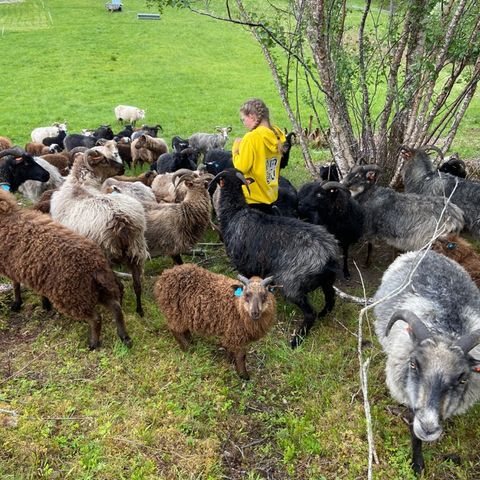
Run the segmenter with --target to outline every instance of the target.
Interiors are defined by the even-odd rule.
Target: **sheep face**
[[[266,287],[272,280],[272,276],[263,280],[259,277],[253,277],[249,280],[244,277],[240,276],[238,277],[243,281],[244,285],[234,285],[233,288],[235,296],[240,298],[241,302],[241,307],[253,321],[257,321],[261,318],[263,314],[271,304],[272,298],[272,294],[271,292],[274,287]]]
[[[404,368],[407,372],[405,382],[405,390],[409,400],[410,407],[414,413],[413,429],[416,436],[423,441],[435,441],[440,437],[442,430],[441,421],[456,413],[468,388],[468,383],[472,375],[480,375],[472,371],[476,367],[472,358],[465,354],[456,346],[440,340],[428,339],[421,342],[413,352]]]
[[[352,168],[352,169],[342,181],[342,184],[349,189],[353,196],[359,195],[377,182],[380,171],[380,168],[376,165],[366,165],[364,166],[357,166]]]

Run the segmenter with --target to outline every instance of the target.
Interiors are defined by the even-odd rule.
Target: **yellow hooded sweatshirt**
[[[250,195],[245,185],[243,188],[244,195],[248,204],[257,203],[271,204],[277,200],[278,196],[278,184],[281,154],[281,143],[285,142],[286,138],[282,131],[277,127],[273,126],[274,131],[267,127],[260,125],[249,132],[238,142],[234,143],[232,150],[232,155],[234,167],[243,173],[246,178],[253,178],[256,182],[249,185],[250,191]]]

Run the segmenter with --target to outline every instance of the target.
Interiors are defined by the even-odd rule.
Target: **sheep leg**
[[[343,274],[345,279],[350,279],[351,277],[348,267],[348,251],[349,247],[348,245],[344,245],[343,247],[342,245],[343,255]]]
[[[190,333],[189,331],[183,332],[176,332],[172,330],[171,331],[171,332],[174,337],[177,341],[182,351],[187,351],[190,343]]]
[[[17,282],[13,282],[14,297],[14,301],[12,302],[10,306],[11,310],[16,312],[20,311],[23,301],[22,302],[21,291],[21,284]]]
[[[314,310],[310,304],[306,295],[305,295],[299,300],[292,300],[302,311],[304,315],[304,318],[300,328],[296,329],[292,335],[290,343],[292,349],[294,349],[300,345],[303,341],[305,337],[313,325],[315,321],[316,317]]]
[[[89,335],[88,345],[90,350],[93,350],[99,347],[101,343],[100,341],[101,325],[102,320],[100,315],[98,312],[94,312],[93,316],[88,320],[89,326],[90,326]]]
[[[136,311],[142,318],[144,315],[144,313],[141,301],[142,289],[141,283],[142,269],[140,265],[133,262],[129,265],[132,275],[133,287],[136,297]]]
[[[246,351],[242,349],[242,350],[237,351],[233,352],[235,362],[235,366],[237,374],[243,379],[249,381],[250,377],[246,369]]]
[[[116,326],[118,335],[122,342],[129,348],[131,348],[133,343],[127,332],[123,313],[119,302],[115,300],[111,300],[109,306],[112,312],[113,316]]]
[[[42,306],[45,311],[50,311],[52,307],[52,305],[50,301],[47,297],[43,296],[42,297]]]
[[[182,265],[183,263],[183,261],[180,254],[175,254],[177,255],[172,255],[171,257],[176,265]]]
[[[412,468],[416,476],[420,476],[425,467],[423,455],[422,450],[422,442],[415,434],[413,430],[413,419],[410,425],[411,442],[412,450]]]
[[[364,266],[366,267],[364,268],[369,268],[371,264],[371,253],[372,255],[373,246],[371,242],[367,242],[367,255]]]
[[[324,295],[325,304],[323,309],[318,313],[318,319],[326,315],[333,310],[335,303],[335,291],[333,286],[335,279],[335,273],[331,271],[331,274],[327,276],[321,286],[323,291]]]

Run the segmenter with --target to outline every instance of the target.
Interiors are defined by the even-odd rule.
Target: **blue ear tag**
[[[449,242],[447,245],[447,249],[455,249],[457,246],[457,244],[453,242]]]
[[[242,287],[238,287],[234,292],[234,295],[238,297],[241,297],[243,293],[243,289]]]
[[[1,189],[6,191],[10,191],[10,185],[5,183],[1,183],[0,186]]]

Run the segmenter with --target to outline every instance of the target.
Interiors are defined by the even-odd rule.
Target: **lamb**
[[[186,197],[179,203],[170,203],[148,206],[145,213],[147,225],[145,236],[149,252],[152,257],[163,255],[170,255],[176,264],[183,264],[181,254],[189,251],[203,236],[211,221],[211,203],[207,189],[210,179],[202,176],[198,177],[192,171],[181,175],[179,184],[184,183],[187,189]]]
[[[413,466],[415,473],[420,474],[425,467],[422,452],[422,441],[436,441],[442,433],[441,421],[463,412],[480,399],[480,351],[474,349],[480,342],[480,292],[464,269],[455,262],[435,252],[428,251],[421,260],[422,252],[410,252],[399,256],[383,275],[382,281],[373,301],[381,301],[375,308],[375,332],[387,356],[386,369],[387,385],[393,398],[411,410],[413,419],[411,431]],[[412,276],[407,288],[399,290]]]
[[[228,133],[232,131],[232,127],[216,127],[216,131],[221,132],[216,134],[200,133],[196,133],[191,135],[188,140],[190,147],[198,149],[201,153],[205,155],[208,151],[214,148],[218,148],[223,149],[228,139]]]
[[[53,144],[49,146],[46,146],[41,143],[29,142],[25,146],[25,151],[29,154],[33,156],[37,156],[44,155],[57,152],[62,150],[58,144]]]
[[[282,146],[282,154],[280,164],[280,169],[286,168],[288,165],[291,147],[292,147],[293,141],[292,139],[296,139],[296,135],[295,132],[291,132],[286,134],[286,139]]]
[[[475,284],[480,288],[480,256],[469,242],[459,236],[452,234],[451,234],[437,238],[432,245],[433,250],[444,255],[460,264],[470,275]]]
[[[7,149],[0,152],[0,189],[10,191],[13,193],[16,192],[21,184],[30,179],[45,182],[49,181],[49,172],[35,162],[34,158],[18,147]]]
[[[151,137],[150,135],[142,134],[140,137],[132,141],[131,145],[132,167],[134,170],[138,162],[142,167],[144,162],[151,164],[158,159],[161,154],[168,153],[168,146],[163,139]]]
[[[46,127],[40,127],[33,129],[31,133],[31,137],[32,141],[38,143],[42,143],[44,138],[53,137],[58,135],[60,131],[67,131],[67,123],[66,121],[63,123],[53,123],[52,126]]]
[[[325,297],[325,306],[317,317],[322,317],[333,309],[335,301],[335,294],[333,286],[337,264],[337,241],[324,227],[309,224],[293,218],[270,215],[248,207],[241,187],[248,182],[237,169],[227,169],[219,174],[212,180],[210,190],[218,184],[220,188],[219,213],[220,228],[228,257],[238,271],[246,277],[259,276],[273,276],[276,284],[281,285],[284,297],[302,310],[304,319],[291,341],[292,348],[296,348],[313,325],[317,315],[308,300],[308,293],[321,287]]]
[[[302,186],[298,195],[298,207],[301,218],[306,218],[308,222],[319,225],[324,225],[338,240],[343,252],[343,274],[346,279],[350,279],[350,273],[348,267],[348,252],[350,245],[359,241],[363,234],[364,216],[364,208],[352,198],[349,190],[343,185],[337,182],[311,182]]]
[[[429,149],[436,149],[436,147],[429,146],[418,149],[413,149],[402,146],[401,153],[406,161],[402,173],[406,192],[410,192],[420,194],[427,196],[451,196],[451,201],[456,205],[463,210],[465,217],[465,230],[469,232],[475,239],[480,239],[480,183],[461,178],[455,177],[451,175],[437,172],[426,152]]]
[[[196,149],[190,147],[177,152],[165,153],[159,156],[155,163],[156,165],[156,171],[161,174],[172,172],[182,169],[197,170],[197,163],[200,152]]]
[[[135,130],[130,137],[132,141],[140,137],[140,136],[145,134],[155,138],[157,137],[158,131],[159,129],[163,131],[163,129],[160,124],[153,126],[144,125],[143,124],[141,128]]]
[[[364,233],[367,238],[377,237],[397,249],[404,251],[417,250],[425,246],[436,235],[444,234],[461,231],[464,225],[464,218],[462,210],[452,203],[446,203],[443,197],[430,197],[408,193],[398,193],[392,189],[375,185],[381,170],[377,165],[357,165],[349,172],[342,182],[351,192],[353,197],[364,209],[365,214],[364,225]],[[443,213],[441,228],[437,224]]]
[[[127,182],[140,182],[147,186],[147,187],[151,187],[155,178],[157,177],[157,173],[151,170],[144,172],[137,176],[127,176],[125,175],[112,177],[118,181]]]
[[[26,198],[35,203],[46,190],[55,189],[61,186],[65,180],[57,168],[41,157],[34,157],[35,162],[45,169],[49,174],[49,181],[43,182],[36,180],[26,180],[19,188],[19,192]]]
[[[276,305],[275,298],[271,291],[272,287],[266,287],[273,281],[272,277],[265,278],[253,277],[249,279],[239,275],[240,284],[235,280],[220,274],[213,273],[194,264],[184,264],[164,271],[155,283],[154,293],[158,307],[164,315],[169,329],[183,350],[187,350],[190,342],[190,334],[195,334],[220,337],[221,345],[233,356],[237,373],[242,379],[249,380],[249,374],[245,366],[247,345],[265,336],[276,320]]]
[[[297,218],[298,216],[298,194],[296,189],[290,181],[283,176],[279,176],[278,198],[273,204],[278,210],[281,215]]]
[[[43,145],[48,146],[50,146],[54,144],[59,145],[63,145],[63,142],[67,134],[67,130],[62,130],[60,129],[58,134],[54,136],[44,138],[42,141]]]
[[[135,126],[137,120],[145,119],[145,110],[140,109],[133,106],[119,105],[114,108],[116,120],[122,123],[127,122]]]
[[[101,247],[109,260],[115,264],[125,264],[132,272],[133,285],[136,296],[136,310],[139,315],[144,315],[141,300],[141,277],[144,263],[148,257],[145,239],[145,231],[146,227],[144,210],[140,202],[124,194],[105,194],[100,191],[103,181],[108,177],[123,173],[124,168],[112,139],[103,146],[98,146],[77,155],[71,172],[62,186],[52,194],[50,210],[52,218],[77,232],[97,242]]]
[[[68,154],[55,153],[47,154],[40,156],[45,160],[52,165],[56,167],[62,176],[67,176],[70,171],[70,160]]]
[[[95,306],[103,305],[111,311],[116,324],[118,335],[124,344],[131,348],[132,342],[127,332],[120,304],[121,291],[107,260],[96,243],[54,222],[49,216],[19,207],[14,196],[9,193],[0,190],[0,274],[9,278],[14,282],[15,300],[13,308],[17,310],[21,307],[20,284],[25,285],[48,299],[43,302],[45,306],[51,302],[59,312],[79,320],[87,321],[90,326],[88,345],[91,350],[97,348],[100,344],[101,317]]]
[[[92,148],[99,143],[99,141],[103,139],[108,140],[113,140],[114,135],[112,129],[107,125],[102,125],[94,131],[92,135],[70,134],[65,137],[64,141],[64,145],[66,152],[70,151],[76,147],[83,147]]]

